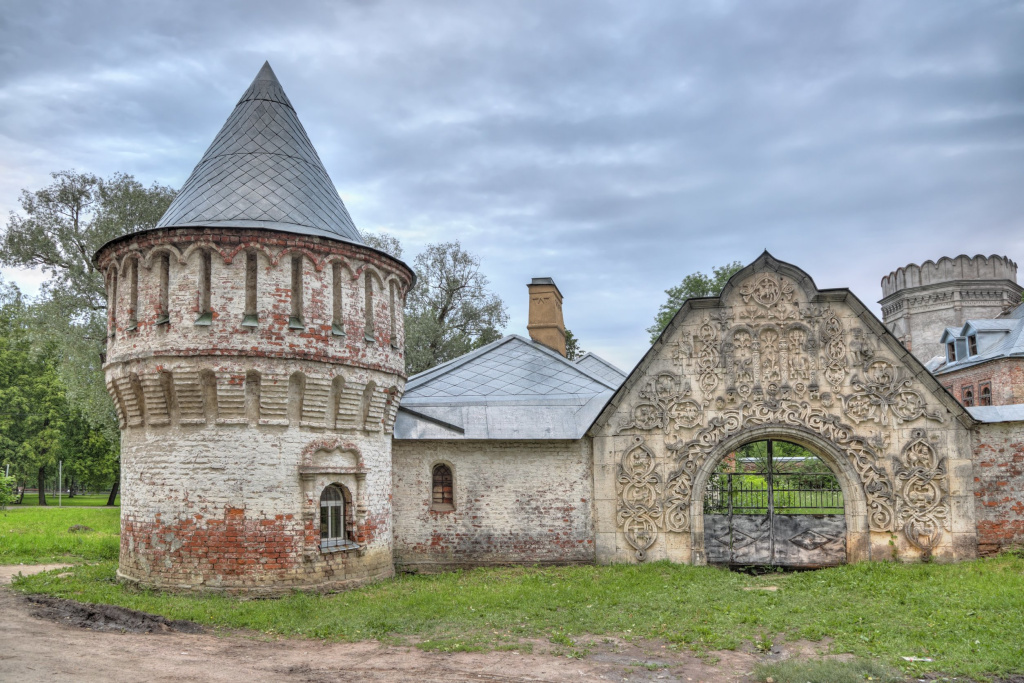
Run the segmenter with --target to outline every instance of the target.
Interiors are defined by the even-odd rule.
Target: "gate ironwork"
[[[709,479],[704,496],[704,533],[707,561],[712,564],[741,565],[764,565],[786,567],[821,567],[842,564],[846,562],[846,525],[842,491],[834,474],[822,465],[822,471],[808,471],[807,463],[821,461],[809,453],[807,458],[775,458],[773,441],[767,441],[767,458],[759,462],[740,464],[740,471],[715,473]]]

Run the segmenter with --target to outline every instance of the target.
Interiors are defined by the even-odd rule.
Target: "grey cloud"
[[[588,347],[628,367],[640,356],[663,290],[694,270],[756,257],[763,248],[808,270],[820,286],[849,286],[867,303],[878,299],[880,276],[908,262],[965,252],[1022,254],[1024,127],[1024,6],[1018,2],[519,2],[515,3],[319,2],[27,4],[4,11],[0,32],[0,210],[13,209],[18,188],[42,185],[47,171],[71,166],[106,174],[118,170],[176,185],[183,181],[264,59],[269,57],[358,225],[402,236],[411,254],[427,242],[458,238],[483,257],[486,270],[513,312],[511,332],[525,328],[525,286],[531,276],[552,275],[566,296],[566,321]]]

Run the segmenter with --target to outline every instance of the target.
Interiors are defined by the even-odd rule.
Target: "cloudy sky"
[[[525,333],[526,283],[534,276],[553,276],[565,296],[565,321],[584,344],[628,370],[646,350],[648,328],[666,290],[689,273],[736,260],[750,262],[764,249],[807,270],[821,287],[848,287],[877,310],[880,278],[898,266],[959,253],[997,253],[1024,259],[1024,5],[1020,2],[821,2],[511,1],[503,2],[390,1],[92,2],[6,2],[0,17],[0,213],[16,210],[19,190],[46,185],[49,171],[72,168],[104,175],[123,170],[142,180],[180,187],[266,58],[271,62],[359,228],[391,232],[402,240],[409,260],[426,243],[458,239],[475,254],[511,313],[509,332]],[[42,279],[36,273],[7,270],[3,275],[33,293]]]

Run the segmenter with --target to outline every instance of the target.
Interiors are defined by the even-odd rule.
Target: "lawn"
[[[119,550],[119,508],[96,509],[12,506],[0,514],[0,564],[38,563],[116,560]],[[70,532],[70,526],[85,525],[93,531]]]
[[[62,496],[60,500],[60,507],[105,507],[108,499],[108,494],[90,494],[86,495],[80,495],[70,498],[66,495]],[[8,507],[13,509],[38,506],[38,493],[26,493],[22,503],[10,506]],[[48,507],[58,507],[58,496],[47,493],[47,499]],[[115,505],[120,505],[120,497],[115,497]]]
[[[811,572],[754,576],[717,569],[664,563],[581,567],[482,569],[430,576],[405,576],[334,596],[296,593],[276,600],[242,600],[220,596],[185,596],[133,590],[115,583],[115,561],[79,566],[63,579],[53,572],[17,579],[16,589],[91,602],[108,603],[219,627],[251,629],[270,634],[342,640],[380,639],[416,642],[421,649],[449,651],[517,647],[524,639],[544,638],[561,647],[566,655],[576,656],[587,651],[584,637],[608,635],[664,641],[674,647],[705,651],[736,648],[748,643],[765,650],[781,640],[832,638],[834,652],[848,652],[916,674],[934,670],[957,675],[1003,674],[1024,671],[1024,558],[1008,556],[954,565],[867,563]],[[906,663],[904,656],[931,657],[932,663]]]

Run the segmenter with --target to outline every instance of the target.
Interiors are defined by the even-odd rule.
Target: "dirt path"
[[[247,683],[265,680],[305,682],[350,681],[413,681],[420,683],[463,681],[703,681],[746,681],[757,657],[753,653],[733,652],[715,653],[721,660],[714,664],[653,645],[649,651],[619,641],[596,638],[592,654],[580,660],[544,654],[523,654],[508,652],[439,654],[423,652],[415,648],[388,646],[372,641],[356,643],[327,643],[310,640],[262,638],[245,634],[228,635],[168,633],[146,634],[106,632],[71,626],[36,615],[56,611],[33,603],[4,585],[0,588],[0,678],[28,683],[66,681],[79,683],[129,681],[217,681]],[[0,567],[0,582],[19,571],[41,570],[45,565]]]

